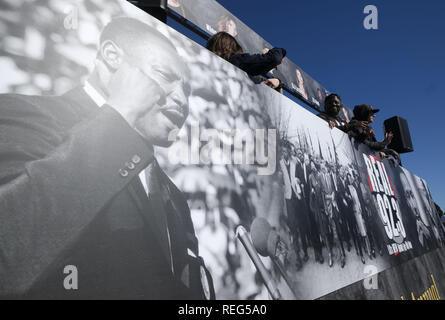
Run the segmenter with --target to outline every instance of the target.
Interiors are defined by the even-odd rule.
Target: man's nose
[[[186,104],[187,100],[187,98],[183,89],[181,88],[177,90],[176,90],[172,93],[171,97],[175,103],[181,106],[183,106]]]

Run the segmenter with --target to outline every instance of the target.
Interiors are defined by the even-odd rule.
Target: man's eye
[[[167,81],[169,81],[170,80],[168,76],[167,74],[166,76],[166,74],[162,72],[158,72],[158,73],[161,77],[163,79]]]

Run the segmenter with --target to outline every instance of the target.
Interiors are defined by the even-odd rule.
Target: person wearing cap
[[[381,158],[383,159],[387,159],[392,162],[393,166],[396,167],[396,160],[401,167],[402,165],[400,155],[395,150],[386,148],[391,142],[393,138],[393,132],[385,133],[385,139],[381,142],[377,142],[374,131],[370,125],[375,119],[375,114],[379,112],[379,109],[373,109],[369,104],[363,104],[355,107],[354,110],[354,117],[350,123],[350,130],[348,134],[366,145],[373,150],[378,151]]]

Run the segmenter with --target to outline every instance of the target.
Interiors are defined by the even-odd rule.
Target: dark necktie
[[[151,164],[145,171],[145,177],[149,192],[148,195],[149,202],[158,231],[159,232],[161,245],[172,269],[174,274],[173,259],[171,247],[171,241],[169,232],[169,228],[167,216],[167,213],[165,209],[165,204],[163,199],[162,190],[160,183],[157,176],[155,168],[156,164]]]

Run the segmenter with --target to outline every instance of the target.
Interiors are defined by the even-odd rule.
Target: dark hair
[[[329,94],[327,97],[326,95],[325,101],[325,105],[328,105],[332,99],[333,100],[336,96],[341,102],[341,97],[337,94],[336,93],[331,93],[333,94]]]
[[[209,50],[228,61],[233,54],[238,54],[243,53],[243,50],[234,37],[229,34],[225,32],[218,32],[208,40],[206,47]]]

